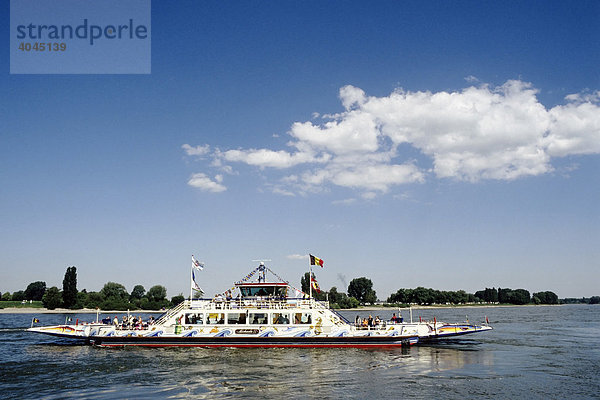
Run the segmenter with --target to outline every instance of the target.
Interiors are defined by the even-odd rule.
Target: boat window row
[[[217,325],[221,324],[236,325],[287,325],[294,324],[299,325],[312,323],[312,316],[310,312],[299,312],[295,313],[289,312],[275,312],[271,313],[263,312],[232,312],[228,313],[222,312],[196,312],[192,313],[185,313],[182,323],[186,325]]]

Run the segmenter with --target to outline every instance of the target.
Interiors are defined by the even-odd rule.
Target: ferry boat
[[[209,299],[189,299],[169,310],[151,323],[111,321],[78,324],[32,327],[27,331],[78,340],[102,347],[143,346],[148,347],[352,347],[372,348],[404,346],[456,336],[486,331],[492,329],[488,324],[475,325],[467,323],[451,324],[435,321],[404,322],[394,321],[379,321],[379,323],[365,326],[361,323],[348,321],[344,316],[329,307],[328,302],[317,300],[290,285],[262,263],[224,295]],[[278,281],[266,282],[266,271],[277,277]],[[236,289],[239,293],[235,298],[231,295]],[[258,279],[250,281],[256,274]]]

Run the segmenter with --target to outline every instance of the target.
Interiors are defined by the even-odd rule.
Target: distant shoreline
[[[0,314],[96,314],[96,312],[103,314],[124,314],[129,311],[107,310],[83,309],[75,310],[58,308],[53,310],[49,310],[44,308],[28,308],[11,307],[0,309]],[[520,307],[558,306],[562,306],[565,304],[555,304],[557,305],[543,304],[537,305],[533,304],[517,305],[504,304],[500,305],[477,305],[437,306],[416,306],[410,307],[414,310],[425,309],[454,309],[467,308],[471,309],[478,308],[497,308]],[[345,309],[337,309],[337,311],[354,311],[358,312],[365,311],[384,311],[388,310],[393,311],[399,309],[408,311],[409,307],[399,307],[366,306],[364,307]],[[166,310],[157,311],[151,310],[137,310],[130,310],[129,313],[160,314]]]

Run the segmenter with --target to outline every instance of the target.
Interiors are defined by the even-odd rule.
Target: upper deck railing
[[[232,311],[255,310],[284,310],[297,308],[304,309],[329,309],[329,302],[325,301],[318,301],[313,299],[297,298],[277,298],[245,297],[244,298],[226,299],[202,299],[186,300],[175,307],[167,311],[158,318],[155,324],[165,324],[169,319],[178,315],[185,310],[194,310],[223,311],[228,310]]]
[[[188,308],[193,309],[224,310],[256,309],[277,310],[295,308],[303,308],[308,309],[312,308],[319,309],[329,309],[329,303],[325,301],[317,301],[313,299],[295,298],[278,298],[256,297],[243,297],[245,298],[227,299],[197,299],[190,301],[186,301]]]

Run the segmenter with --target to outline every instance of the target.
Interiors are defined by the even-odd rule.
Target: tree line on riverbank
[[[535,304],[561,304],[558,297],[553,291],[546,291],[534,293],[531,296],[529,291],[525,289],[495,288],[488,288],[478,291],[473,294],[461,290],[457,291],[441,291],[429,288],[419,287],[415,289],[400,289],[388,298],[389,303],[417,304],[422,305],[445,304],[476,304],[480,303],[493,304],[512,304],[516,305]]]
[[[55,286],[47,288],[45,282],[41,281],[31,282],[24,291],[17,291],[12,294],[8,293],[2,294],[2,300],[21,301],[41,301],[43,306],[48,309],[64,308],[73,309],[79,309],[83,308],[109,310],[125,310],[132,309],[155,310],[171,307],[178,304],[184,300],[182,293],[167,300],[167,289],[161,285],[152,286],[147,292],[143,285],[136,285],[130,293],[122,284],[114,282],[107,282],[99,292],[77,289],[77,280],[76,267],[68,267],[64,277],[62,290]]]
[[[512,304],[516,305],[535,304],[557,304],[581,302],[580,303],[596,304],[600,303],[600,296],[594,296],[586,301],[574,301],[575,299],[560,299],[553,291],[542,291],[531,294],[527,289],[489,288],[472,293],[468,293],[463,290],[453,291],[441,291],[430,288],[418,287],[413,289],[400,289],[388,297],[384,305],[404,306],[411,305],[453,305],[476,304]],[[328,291],[321,291],[314,296],[320,300],[328,299],[334,308],[354,308],[362,304],[382,304],[377,299],[376,293],[372,288],[372,281],[364,277],[352,279],[348,287],[348,294],[338,292],[337,288],[333,287]],[[309,274],[307,271],[301,281],[303,291],[308,291]]]
[[[313,296],[318,300],[328,300],[333,308],[356,308],[360,305],[389,305],[396,306],[419,305],[505,304],[523,305],[528,304],[570,304],[577,303],[600,304],[600,296],[577,299],[573,298],[561,299],[551,290],[531,294],[526,289],[494,288],[486,288],[471,294],[463,290],[453,291],[443,291],[421,287],[410,289],[402,288],[388,297],[386,302],[378,301],[372,281],[365,277],[352,279],[347,288],[347,293],[341,292],[335,286],[326,291],[320,290],[313,273]],[[92,309],[99,308],[105,310],[123,310],[132,309],[155,310],[172,307],[184,301],[182,293],[168,300],[166,287],[159,285],[152,286],[147,292],[143,285],[135,285],[132,291],[128,292],[122,284],[114,282],[107,282],[100,291],[96,292],[77,289],[77,280],[76,267],[67,267],[63,282],[62,290],[55,286],[47,288],[44,281],[31,282],[24,291],[16,291],[12,295],[8,292],[1,294],[0,299],[4,301],[41,301],[43,306],[48,309],[62,308],[77,309],[87,308]],[[307,271],[300,280],[302,291],[306,293],[310,291],[311,280]]]

